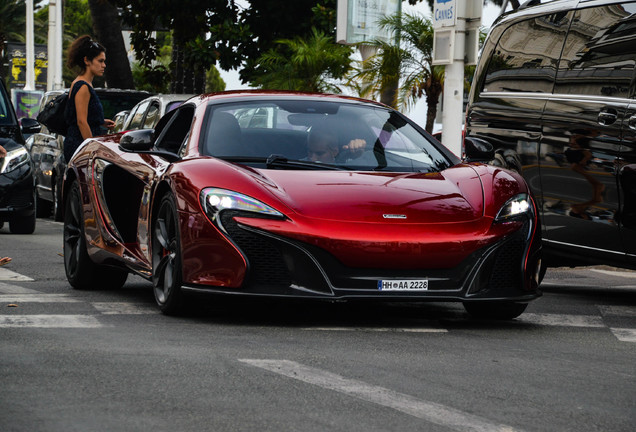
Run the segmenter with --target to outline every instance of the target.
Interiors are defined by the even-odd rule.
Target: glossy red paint
[[[151,236],[159,200],[166,193],[173,195],[177,206],[184,286],[217,287],[240,293],[250,275],[250,263],[234,238],[210,219],[201,204],[201,191],[211,187],[235,191],[253,198],[283,214],[281,219],[238,216],[233,218],[239,226],[299,245],[316,248],[332,256],[340,265],[359,271],[401,271],[410,274],[426,274],[430,271],[452,269],[518,232],[524,223],[517,221],[502,223],[493,220],[502,207],[512,196],[529,193],[521,176],[512,172],[481,164],[457,163],[445,170],[431,173],[270,169],[199,155],[199,146],[207,107],[210,102],[264,96],[301,97],[297,94],[255,91],[202,96],[190,101],[195,106],[191,129],[182,159],[171,161],[156,155],[124,151],[118,144],[122,134],[87,141],[70,163],[68,182],[78,179],[82,186],[84,218],[89,253],[96,263],[121,265],[146,277],[152,276]],[[538,222],[535,211],[532,230],[523,259],[517,264],[522,267],[524,288],[531,292],[538,288],[531,280],[540,249],[540,239],[534,239]],[[98,159],[107,165],[103,173],[96,173],[95,164]],[[117,197],[107,190],[117,187],[122,188]],[[310,95],[330,100],[352,99]]]

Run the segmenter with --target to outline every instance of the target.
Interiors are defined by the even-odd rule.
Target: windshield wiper
[[[276,154],[271,154],[266,160],[266,167],[270,169],[273,168],[287,167],[300,168],[314,169],[319,170],[323,169],[328,170],[343,170],[346,168],[338,166],[319,162],[307,161],[295,160],[291,160],[284,156]]]
[[[267,169],[280,168],[298,168],[318,170],[346,170],[350,168],[341,166],[340,166],[318,162],[289,159],[284,156],[276,154],[272,154],[266,158],[262,157],[244,156],[221,156],[217,158],[231,162],[244,163],[265,163]]]

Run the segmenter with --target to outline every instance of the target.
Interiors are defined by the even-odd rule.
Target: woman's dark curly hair
[[[68,51],[68,57],[67,64],[70,69],[76,66],[83,72],[86,68],[84,61],[85,56],[90,61],[102,53],[106,51],[105,47],[92,39],[89,35],[82,35],[73,42]]]

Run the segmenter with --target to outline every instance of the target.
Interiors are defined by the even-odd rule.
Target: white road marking
[[[623,342],[636,342],[636,329],[622,328],[609,328],[616,337],[618,339]]]
[[[35,280],[31,278],[11,271],[5,268],[0,268],[0,281],[33,281]]]
[[[609,270],[599,269],[589,269],[593,272],[604,274],[606,275],[622,277],[627,278],[636,278],[636,272],[620,271]]]
[[[158,314],[159,312],[157,308],[143,304],[139,304],[120,302],[94,302],[90,304],[100,312],[105,315],[126,315],[149,314]]]
[[[605,327],[601,317],[592,315],[574,315],[552,314],[544,314],[524,313],[518,318],[518,322],[529,323],[550,326],[582,327]]]
[[[76,303],[82,301],[78,299],[70,297],[68,294],[40,294],[35,293],[33,294],[0,294],[0,303]]]
[[[433,402],[422,400],[415,397],[378,386],[367,384],[361,381],[346,378],[342,376],[287,360],[247,359],[240,359],[238,361],[291,378],[351,396],[405,413],[432,423],[440,425],[458,431],[485,432],[512,432],[518,430],[509,426],[490,422],[484,418]]]
[[[309,331],[344,331],[377,332],[402,332],[425,333],[446,333],[449,331],[447,329],[437,328],[384,328],[362,327],[309,327],[305,328],[302,328],[302,330]]]
[[[0,294],[41,294],[41,292],[33,289],[25,288],[15,285],[5,284],[7,283],[0,282]]]
[[[103,327],[95,317],[87,315],[0,315],[0,328],[96,328]]]
[[[636,317],[636,307],[630,306],[608,305],[597,305],[598,308],[603,316]]]

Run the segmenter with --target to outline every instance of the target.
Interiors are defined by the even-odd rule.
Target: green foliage
[[[206,84],[205,91],[208,93],[225,91],[226,87],[226,83],[222,78],[218,70],[214,65],[206,72]]]
[[[432,64],[433,31],[431,21],[423,16],[416,14],[396,14],[392,16],[384,17],[380,22],[381,27],[395,35],[398,40],[398,45],[391,44],[381,41],[375,41],[370,44],[377,49],[377,54],[363,62],[361,68],[354,78],[366,84],[361,86],[367,95],[377,96],[387,92],[387,88],[392,85],[400,88],[394,93],[390,94],[393,99],[385,102],[401,109],[406,109],[426,94],[429,111],[427,115],[427,130],[431,130],[439,97],[442,90],[443,68]]]
[[[335,12],[337,0],[299,0],[280,2],[269,0],[250,0],[250,7],[243,10],[239,13],[238,25],[247,36],[246,38],[240,38],[237,47],[238,51],[242,54],[242,69],[240,73],[241,79],[244,83],[253,82],[263,75],[264,69],[260,67],[258,62],[261,56],[277,45],[277,41],[284,39],[304,38],[309,39],[312,35],[312,27],[335,39]]]
[[[277,41],[279,46],[268,51],[259,58],[259,74],[253,83],[266,89],[292,90],[314,92],[330,92],[339,93],[340,89],[329,80],[335,80],[343,78],[350,69],[352,49],[347,46],[336,44],[331,36],[326,35],[319,30],[313,29],[309,38],[282,39]]]
[[[88,5],[88,0],[65,0],[64,7],[64,23],[65,41],[71,42],[78,37],[86,34],[93,35],[93,24]]]

